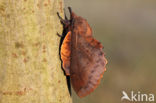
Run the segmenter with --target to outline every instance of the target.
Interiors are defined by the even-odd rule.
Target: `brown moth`
[[[70,20],[69,21],[65,15],[65,20],[60,17],[58,13],[58,15],[62,24],[63,24],[64,28],[67,32],[67,33],[65,37],[61,46],[61,58],[63,63],[62,65],[65,72],[67,76],[70,76],[72,86],[75,91],[79,97],[83,97],[86,96],[96,89],[96,88],[99,84],[101,79],[103,76],[104,71],[106,71],[106,67],[107,61],[104,56],[104,54],[102,50],[103,47],[101,43],[95,39],[93,37],[91,28],[85,19],[79,16],[78,16],[73,12],[72,11],[70,7],[69,8],[70,16]]]

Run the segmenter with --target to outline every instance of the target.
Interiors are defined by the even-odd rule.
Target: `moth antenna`
[[[72,11],[71,7],[68,7],[68,8],[70,15],[70,19],[72,19]]]
[[[71,15],[72,11],[71,7],[68,7],[68,9]]]
[[[65,20],[68,20],[65,10],[64,8],[64,10]]]

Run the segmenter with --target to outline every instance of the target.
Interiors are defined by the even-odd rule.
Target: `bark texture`
[[[70,103],[72,102],[69,94],[67,86],[66,79],[61,68],[61,65],[59,57],[59,44],[60,38],[56,35],[57,33],[62,34],[62,26],[56,14],[58,12],[60,12],[60,15],[63,16],[63,0],[0,0],[0,103]]]

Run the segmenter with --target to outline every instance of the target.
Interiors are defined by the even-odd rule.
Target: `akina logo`
[[[123,97],[122,95],[121,101],[126,100],[134,102],[144,102],[142,101],[146,102],[144,101],[148,102],[152,102],[155,101],[154,96],[155,95],[151,93],[149,94],[141,93],[140,91],[136,92],[132,91],[131,92],[129,96],[125,91],[122,91]]]

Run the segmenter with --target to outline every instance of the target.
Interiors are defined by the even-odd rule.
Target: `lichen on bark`
[[[63,0],[0,0],[0,103],[71,103],[72,101],[67,87],[66,78],[61,68],[61,62],[59,58],[59,44],[60,38],[56,35],[57,33],[62,34],[62,27],[56,13],[59,12],[62,17],[63,15]]]

